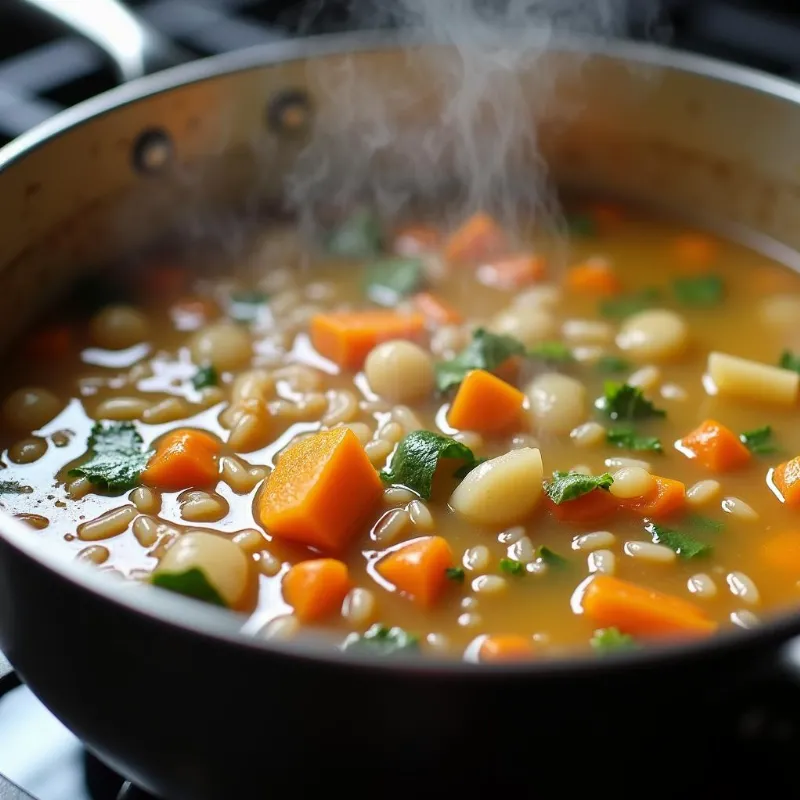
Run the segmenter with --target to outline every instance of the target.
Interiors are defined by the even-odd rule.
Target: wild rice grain
[[[411,520],[408,512],[403,508],[397,508],[385,513],[378,521],[373,528],[370,535],[373,540],[379,544],[384,545],[395,543],[411,524]]]
[[[371,463],[375,466],[382,466],[394,448],[393,444],[382,439],[377,439],[365,444],[364,449]]]
[[[353,392],[342,390],[333,390],[326,393],[327,401],[327,410],[323,415],[320,421],[323,426],[332,427],[338,424],[352,422],[357,414],[359,409],[359,404],[356,396]]]
[[[758,605],[760,602],[760,593],[754,582],[748,576],[739,571],[735,571],[728,574],[726,579],[730,593],[749,605]]]
[[[606,531],[597,531],[575,536],[572,542],[572,549],[582,551],[590,552],[602,549],[607,549],[613,546],[616,542],[616,538],[613,533]]]
[[[158,402],[147,408],[142,413],[142,420],[149,424],[162,424],[182,419],[189,415],[189,407],[187,403],[181,399],[176,397],[171,397]]]
[[[635,559],[651,563],[674,563],[677,557],[675,551],[663,545],[650,542],[638,541],[627,541],[623,547],[625,554]]]
[[[722,510],[730,514],[736,518],[745,521],[757,521],[759,517],[758,513],[749,505],[739,498],[733,497],[725,497],[721,504]]]

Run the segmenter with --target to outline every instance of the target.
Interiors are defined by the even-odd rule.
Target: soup
[[[312,630],[336,648],[386,654],[405,651],[484,662],[642,648],[652,643],[708,636],[731,626],[752,627],[764,616],[795,605],[800,593],[800,433],[796,421],[800,354],[800,277],[746,248],[620,208],[594,204],[578,208],[569,218],[569,266],[556,270],[558,238],[539,231],[517,241],[485,214],[476,215],[451,232],[426,223],[387,233],[367,211],[357,211],[330,234],[324,251],[303,244],[291,227],[270,229],[239,269],[192,253],[117,271],[113,302],[81,315],[72,298],[31,331],[6,360],[1,504],[43,537],[122,579],[147,582],[249,615],[255,635],[286,638]]]

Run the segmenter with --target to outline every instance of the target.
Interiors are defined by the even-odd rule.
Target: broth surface
[[[424,226],[391,238],[383,253],[364,259],[333,257],[303,246],[291,227],[270,229],[237,265],[184,254],[113,272],[115,302],[105,312],[85,294],[86,314],[70,299],[30,332],[6,359],[2,429],[2,506],[33,525],[32,533],[129,579],[145,581],[188,531],[213,532],[246,555],[245,573],[215,582],[212,571],[204,574],[217,596],[264,625],[259,635],[292,636],[299,627],[319,628],[334,646],[378,624],[416,636],[423,652],[472,659],[538,657],[622,646],[647,646],[649,640],[697,635],[699,627],[672,627],[634,607],[589,614],[580,599],[588,579],[602,575],[679,598],[701,614],[703,630],[755,626],[762,617],[796,604],[800,595],[800,527],[788,477],[783,498],[771,471],[800,454],[796,396],[785,402],[769,375],[739,376],[735,391],[708,378],[709,353],[718,352],[788,370],[774,378],[790,388],[800,364],[784,354],[800,348],[800,276],[742,246],[611,206],[588,206],[573,214],[568,268],[556,271],[546,260],[511,269],[508,256],[546,254],[555,246],[542,232],[482,256],[468,234],[460,255],[446,232]],[[530,447],[540,450],[545,482],[557,471],[617,477],[617,486],[592,489],[610,496],[624,486],[623,466],[652,493],[653,484],[638,471],[680,482],[688,493],[669,513],[645,515],[621,508],[582,522],[559,520],[555,514],[588,496],[553,506],[544,493],[519,519],[478,525],[451,508],[459,461],[440,464],[430,500],[391,482],[340,552],[320,552],[263,529],[257,510],[266,479],[286,450],[310,434],[349,425],[375,470],[391,468],[398,441],[418,428],[457,439],[482,460]],[[399,316],[423,311],[427,328],[415,338],[432,366],[458,356],[480,328],[521,341],[527,354],[503,363],[500,377],[528,394],[516,423],[502,432],[456,430],[447,421],[458,387],[401,402],[376,393],[363,369],[342,368],[316,351],[309,325],[318,314],[381,307],[366,295],[371,265],[413,245],[419,251],[421,283],[386,300]],[[126,491],[108,492],[69,471],[85,463],[92,426],[97,421],[134,426],[146,455],[175,429],[200,429],[219,439],[214,482],[165,489],[139,477]],[[443,581],[428,577],[435,598],[424,605],[380,574],[381,558],[417,538],[443,537],[453,554]],[[286,575],[295,564],[330,556],[346,563],[350,588],[346,601],[334,596],[327,611],[300,624],[287,597]],[[768,426],[736,464],[723,452],[721,469],[711,469],[675,445],[707,420],[717,421],[736,436]],[[637,384],[661,416],[613,420],[595,405],[609,382]],[[584,388],[575,413],[568,410],[571,395],[554,397],[566,423],[533,408],[531,383],[552,372],[569,376]],[[669,345],[670,331],[656,326],[653,351],[645,353],[634,321],[649,309],[665,309],[685,323],[686,341]],[[415,297],[424,290],[458,314],[462,322],[441,324]],[[607,439],[611,432],[658,439],[664,452],[620,446]],[[489,394],[474,401],[486,427],[501,411]],[[389,394],[401,393],[426,369],[401,370]],[[356,473],[340,466],[338,492],[360,492]],[[587,262],[613,283],[575,278]],[[258,390],[242,391],[242,374],[253,369]],[[99,524],[91,522],[114,509],[124,509]],[[518,487],[536,499],[539,486]],[[223,550],[216,569],[228,564]]]

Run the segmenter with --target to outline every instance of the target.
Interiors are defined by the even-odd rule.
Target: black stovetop
[[[79,740],[51,715],[13,673],[3,678],[3,660],[0,654],[0,800],[146,800],[146,796],[86,753]],[[83,40],[58,34],[51,27],[31,23],[31,15],[21,16],[16,0],[0,0],[0,145],[62,109],[114,86],[114,73],[101,54]],[[800,744],[800,684],[776,681],[760,688],[756,696],[739,698],[730,713],[732,737],[724,742],[709,741],[706,753],[681,753],[679,742],[653,743],[655,776],[667,760],[669,769],[686,770],[686,790],[694,794],[692,783],[704,770],[710,774],[715,796],[748,797],[759,786],[747,787],[748,780],[733,781],[731,789],[716,781],[714,775],[744,773],[762,776],[761,788],[771,797],[800,795],[792,770]],[[663,0],[659,14],[632,18],[628,35],[669,41],[676,46],[751,66],[800,81],[800,2],[766,0]],[[352,28],[355,22],[344,10],[349,0],[310,0],[306,3],[275,0],[140,0],[129,3],[157,28],[200,57],[294,35]],[[632,8],[652,7],[652,0],[628,0]],[[687,726],[699,725],[687,708]],[[620,789],[621,784],[612,777],[607,785]]]

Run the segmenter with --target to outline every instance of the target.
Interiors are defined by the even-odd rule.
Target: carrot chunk
[[[310,333],[313,346],[322,355],[345,369],[355,370],[360,369],[367,355],[379,342],[397,339],[417,339],[425,328],[425,318],[420,314],[402,314],[389,310],[368,310],[370,311],[330,313],[317,315],[311,321]]]
[[[794,508],[800,508],[800,455],[790,460],[775,467],[772,474],[772,481],[787,506]]]
[[[620,508],[630,510],[639,515],[655,519],[661,519],[681,511],[685,508],[686,500],[686,492],[685,485],[679,481],[654,475],[655,485],[653,491],[642,497],[618,500]]]
[[[425,317],[428,322],[440,325],[457,324],[463,321],[463,316],[458,310],[430,292],[422,292],[417,294],[412,298],[417,311]]]
[[[477,272],[478,280],[488,286],[506,290],[520,288],[540,280],[545,276],[545,262],[543,258],[529,255],[520,255],[499,260],[480,266]]]
[[[533,656],[534,650],[531,638],[519,635],[490,635],[483,639],[478,652],[478,658],[480,662],[509,662],[530,660]]]
[[[70,327],[66,325],[51,325],[37,331],[27,342],[25,350],[28,356],[38,360],[56,360],[64,358],[69,352],[72,341],[72,333]]]
[[[284,452],[267,480],[256,502],[257,514],[261,523],[271,535],[326,551],[336,552],[342,550],[363,525],[381,497],[383,488],[380,478],[354,433],[345,427],[317,433],[293,445]]]
[[[714,632],[717,626],[699,607],[681,598],[605,575],[598,575],[590,580],[583,595],[582,606],[584,613],[601,627],[615,627],[624,633],[642,637],[705,636]]]
[[[218,468],[217,457],[221,447],[220,442],[208,433],[194,429],[177,429],[167,434],[159,441],[155,451],[141,477],[142,483],[169,491],[176,491],[187,488],[208,487],[216,484],[218,477]]]
[[[460,385],[447,416],[448,423],[456,429],[473,431],[488,434],[499,434],[512,432],[521,425],[525,395],[519,390],[487,371],[478,369],[469,372]]]
[[[484,213],[477,213],[471,217],[449,237],[445,245],[444,254],[446,260],[455,263],[473,263],[499,256],[506,251],[508,246],[507,237],[498,224],[488,215]]]
[[[676,448],[690,459],[695,459],[706,468],[714,472],[723,472],[735,470],[748,464],[751,458],[751,453],[735,433],[715,420],[707,419],[700,426],[676,443]]]
[[[569,269],[566,276],[566,288],[573,293],[594,296],[609,296],[617,294],[621,289],[621,283],[613,268],[604,259],[590,259]]]
[[[428,536],[411,540],[378,561],[376,568],[378,574],[400,591],[410,596],[421,606],[430,607],[436,602],[447,581],[446,570],[453,565],[453,553],[447,541],[439,536]]]
[[[795,580],[800,579],[800,531],[794,530],[787,530],[770,536],[764,540],[761,546],[761,556],[764,563],[778,574],[785,575]]]
[[[291,567],[282,580],[282,591],[284,600],[294,609],[294,613],[301,622],[315,622],[330,616],[339,611],[351,585],[347,566],[339,560],[327,558],[304,561]]]
[[[437,250],[441,243],[442,238],[440,232],[434,227],[423,225],[413,225],[399,229],[394,236],[392,248],[397,255],[408,257],[423,255]]]
[[[544,496],[544,505],[557,520],[567,523],[581,525],[591,525],[598,524],[608,519],[617,512],[617,500],[608,491],[601,489],[595,489],[575,499],[558,504],[554,503],[549,497]]]

